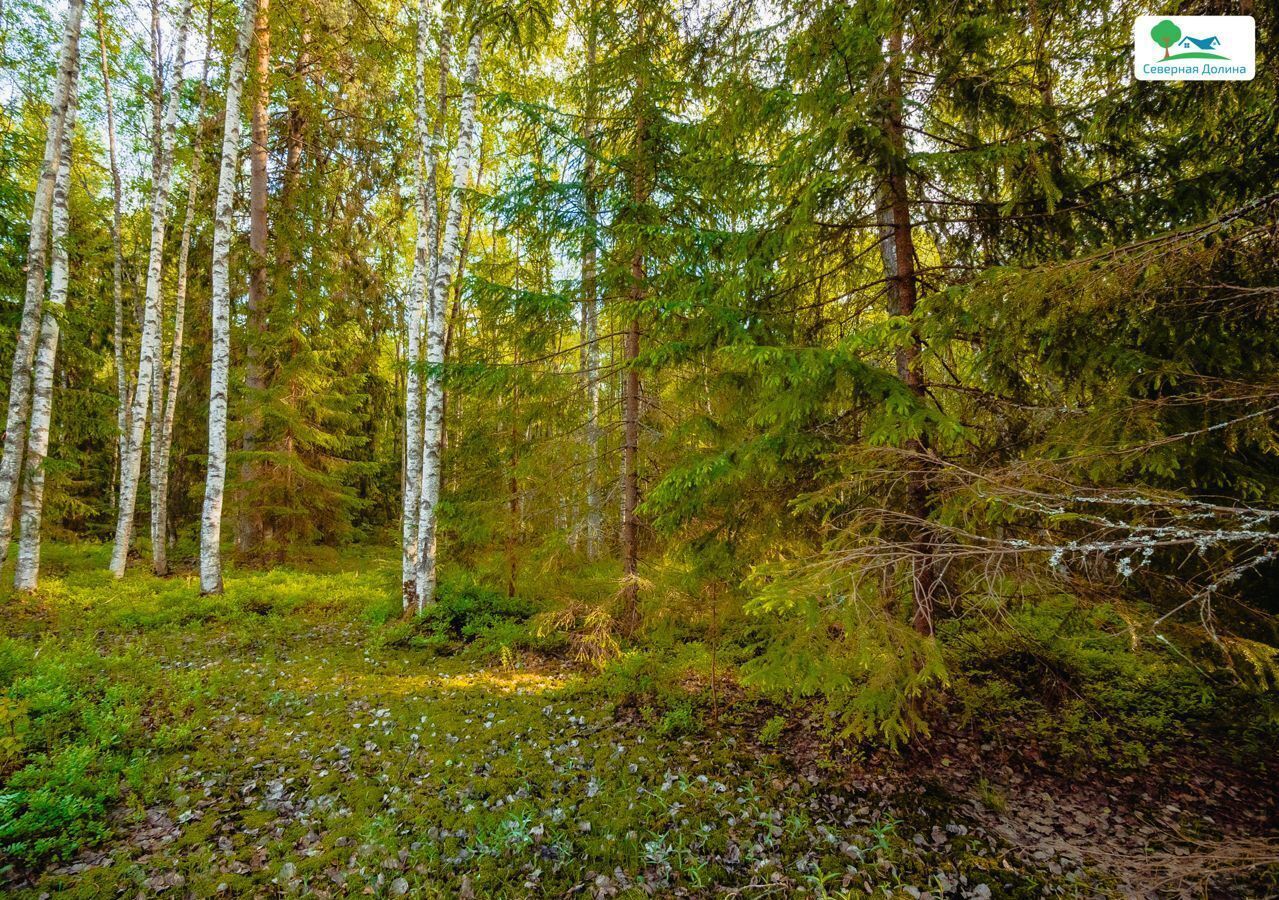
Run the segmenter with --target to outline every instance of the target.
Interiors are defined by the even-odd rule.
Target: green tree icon
[[[1165,59],[1169,58],[1169,49],[1181,38],[1182,33],[1178,26],[1170,20],[1165,19],[1156,24],[1152,29],[1151,34],[1154,41],[1165,49]]]

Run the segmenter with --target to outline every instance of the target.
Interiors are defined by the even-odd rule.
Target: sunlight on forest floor
[[[570,681],[568,677],[499,669],[483,669],[474,671],[451,673],[438,672],[418,675],[393,675],[345,670],[329,671],[329,683],[344,689],[397,697],[422,697],[437,692],[468,691],[479,697],[491,694],[543,694],[564,688]],[[319,683],[315,679],[303,678],[299,683],[299,689],[310,689]]]
[[[694,735],[648,724],[601,698],[586,675],[554,661],[509,656],[498,662],[378,645],[376,622],[397,605],[392,570],[321,575],[283,571],[233,576],[224,597],[200,598],[181,578],[165,583],[139,573],[118,585],[90,570],[100,553],[56,548],[52,566],[63,573],[6,622],[0,645],[0,674],[20,706],[7,713],[20,741],[44,743],[48,755],[26,756],[30,777],[14,779],[26,796],[6,798],[5,832],[18,849],[6,871],[10,890],[20,896],[214,895],[401,896],[633,896],[710,895],[718,885],[744,896],[778,895],[944,897],[1093,896],[1115,882],[1045,837],[1041,846],[1016,848],[964,798],[905,782],[851,782],[838,770],[762,751],[730,712],[715,731]],[[1005,823],[1025,813],[1009,808]]]

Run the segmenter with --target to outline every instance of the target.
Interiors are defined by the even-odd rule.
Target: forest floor
[[[2,888],[16,896],[441,896],[845,896],[956,897],[1104,896],[1199,890],[1212,873],[1229,873],[1207,891],[1225,896],[1261,895],[1274,888],[1274,789],[1201,760],[1171,759],[1141,776],[1067,778],[1005,749],[940,734],[925,754],[834,762],[800,723],[766,745],[758,740],[760,715],[750,704],[726,705],[716,722],[693,735],[609,702],[594,689],[591,674],[566,662],[524,654],[486,660],[390,646],[375,639],[395,603],[396,561],[387,556],[305,571],[231,572],[225,597],[200,598],[188,575],[161,581],[139,573],[112,584],[99,549],[54,548],[38,597],[11,600],[1,629],[0,684],[6,689],[0,747],[11,759],[9,792],[0,797],[0,835],[10,849]]]

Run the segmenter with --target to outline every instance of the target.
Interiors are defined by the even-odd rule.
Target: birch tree
[[[477,24],[468,49],[460,108],[459,135],[454,155],[450,196],[437,270],[430,289],[427,328],[425,406],[422,448],[422,471],[419,504],[418,542],[417,603],[420,612],[433,603],[436,584],[436,537],[440,476],[440,438],[443,422],[443,387],[440,369],[444,357],[445,303],[459,257],[463,200],[470,168],[475,133],[476,99],[482,45],[480,28]]]
[[[69,0],[42,161],[31,214],[24,304],[15,346],[5,427],[3,454],[0,458],[0,565],[4,562],[8,552],[26,441],[32,390],[32,370],[40,329],[45,287],[46,251],[56,170],[60,161],[64,127],[76,64],[84,0]]]
[[[202,68],[201,82],[187,191],[186,205],[180,240],[174,307],[174,324],[168,378],[156,380],[162,384],[160,410],[153,423],[151,470],[151,537],[153,569],[157,576],[168,575],[167,548],[169,467],[182,365],[191,236],[199,184],[199,167],[203,141],[203,123],[207,105],[210,52],[206,52]],[[212,47],[212,5],[210,5],[205,45]]]
[[[20,535],[14,587],[29,592],[37,587],[40,547],[40,534],[45,478],[45,464],[49,443],[49,431],[52,409],[52,387],[59,332],[58,314],[65,307],[69,283],[68,230],[68,198],[79,64],[73,66],[51,209],[51,265],[49,301],[44,311],[40,337],[34,363],[31,411],[25,456],[20,517]]]
[[[415,154],[418,175],[417,204],[418,227],[415,248],[412,291],[407,319],[407,365],[405,407],[405,472],[402,514],[402,563],[403,607],[407,612],[414,598],[414,578],[417,562],[417,503],[420,492],[421,408],[420,350],[422,322],[426,309],[429,273],[430,231],[438,217],[438,206],[430,201],[427,192],[427,155],[432,148],[428,148],[426,85],[426,63],[429,17],[428,0],[420,0],[415,55],[415,135],[420,148]]]
[[[418,193],[417,199],[418,229],[415,251],[413,291],[409,308],[405,413],[405,474],[402,512],[403,528],[402,576],[404,610],[408,610],[415,601],[418,557],[418,516],[422,471],[422,413],[421,338],[427,315],[428,297],[436,268],[439,225],[439,210],[436,194],[438,152],[447,100],[449,41],[447,26],[443,26],[438,48],[439,68],[437,119],[434,131],[428,131],[426,67],[430,19],[428,0],[420,0],[415,65],[415,114],[416,138],[421,149],[417,155]]]
[[[233,204],[240,135],[240,102],[244,84],[247,55],[254,28],[256,0],[244,0],[236,47],[229,67],[218,188],[215,207],[211,280],[212,345],[208,423],[208,463],[201,523],[200,558],[200,582],[202,594],[219,593],[222,589],[220,545],[222,511],[226,476],[228,375],[230,351],[230,301],[229,262]]]
[[[138,366],[130,412],[111,569],[117,579],[124,575],[131,538],[141,469],[142,443],[148,419],[148,407],[157,405],[155,381],[162,347],[162,279],[164,235],[168,212],[173,149],[185,58],[186,41],[192,5],[191,0],[185,0],[181,12],[173,72],[173,84],[165,104],[162,132],[156,136],[158,152],[151,206],[151,231],[146,286],[146,296]]]

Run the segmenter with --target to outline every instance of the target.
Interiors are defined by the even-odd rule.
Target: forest
[[[0,0],[0,389],[6,396],[0,486],[0,892],[17,897],[686,897],[1279,897],[1279,5],[1271,0],[1024,0]],[[1239,60],[1239,45],[1213,22],[1255,30],[1255,78],[1143,80],[1141,61]]]

